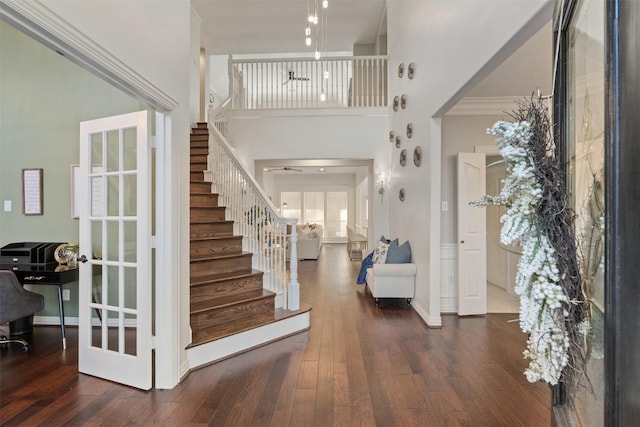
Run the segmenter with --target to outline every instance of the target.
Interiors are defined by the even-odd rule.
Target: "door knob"
[[[88,260],[86,256],[85,255],[81,255],[78,259],[78,261],[83,262],[81,263],[86,263]]]
[[[464,240],[463,240],[459,242],[462,244],[464,244]]]

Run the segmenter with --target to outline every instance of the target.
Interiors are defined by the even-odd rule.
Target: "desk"
[[[66,349],[66,344],[62,288],[64,284],[77,281],[79,277],[78,267],[59,266],[56,262],[51,264],[0,264],[0,269],[13,271],[19,281],[23,285],[27,284],[32,285],[50,285],[57,286],[58,290],[58,300],[63,349]]]

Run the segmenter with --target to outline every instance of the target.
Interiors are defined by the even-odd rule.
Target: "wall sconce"
[[[382,179],[380,182],[380,186],[378,190],[378,193],[381,197],[381,201],[383,201],[383,197],[385,192],[384,186],[384,182]]]

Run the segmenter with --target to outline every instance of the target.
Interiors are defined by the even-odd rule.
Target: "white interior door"
[[[458,153],[457,165],[458,191],[458,210],[457,225],[458,247],[458,316],[487,314],[486,282],[486,209],[469,205],[469,202],[480,199],[486,193],[486,174],[485,155],[481,153]]]
[[[79,371],[116,382],[147,390],[152,387],[152,333],[151,310],[152,304],[151,237],[151,189],[150,170],[151,152],[148,128],[150,113],[143,111],[84,122],[80,126],[80,190],[83,194],[80,212],[80,253],[87,261],[80,264],[79,310]]]

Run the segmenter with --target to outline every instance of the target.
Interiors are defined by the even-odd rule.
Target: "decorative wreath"
[[[520,298],[520,328],[529,335],[524,357],[530,361],[525,373],[529,382],[544,381],[553,385],[563,382],[576,386],[585,377],[586,362],[585,337],[589,330],[589,312],[581,278],[573,226],[574,215],[569,205],[564,177],[554,147],[548,110],[540,98],[518,102],[518,107],[512,114],[514,122],[498,121],[486,132],[497,136],[496,143],[506,164],[507,174],[502,190],[498,196],[488,196],[471,203],[476,206],[503,205],[508,209],[501,219],[502,225],[500,240],[505,245],[518,242],[523,250],[517,269],[515,290]]]

